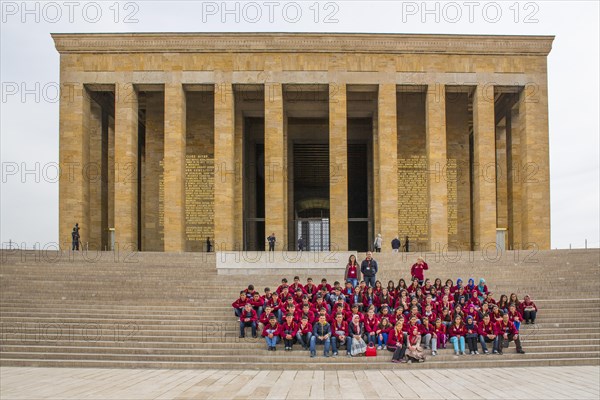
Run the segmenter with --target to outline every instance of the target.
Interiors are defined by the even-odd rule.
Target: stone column
[[[89,181],[89,227],[86,227],[86,231],[90,249],[98,250],[102,250],[102,237],[104,224],[103,217],[102,187],[103,185],[102,179],[103,143],[102,108],[99,104],[94,101],[90,101],[89,134],[89,159],[88,168],[86,168],[86,177]]]
[[[441,84],[429,85],[426,97],[426,145],[428,168],[428,178],[429,228],[429,246],[431,251],[442,251],[448,243],[448,191],[447,180],[445,175],[447,162],[446,114],[445,86]]]
[[[521,179],[519,173],[520,169],[519,165],[520,161],[519,116],[518,107],[513,107],[508,118],[506,126],[507,132],[507,189],[508,199],[507,204],[508,222],[508,249],[521,249],[522,240],[521,211]]]
[[[90,99],[83,84],[78,83],[66,86],[61,92],[60,102],[59,143],[60,148],[59,157],[61,172],[59,180],[59,242],[62,248],[71,249],[71,233],[75,223],[79,223],[82,244],[89,239],[89,181],[85,176],[85,166],[89,161],[89,135],[90,113]]]
[[[143,225],[142,236],[142,251],[164,251],[164,200],[161,205],[161,176],[164,184],[164,164],[165,122],[164,101],[165,93],[161,92],[146,92],[145,136],[144,157],[145,162],[142,176],[143,188],[140,198],[142,199],[142,216],[141,220]],[[163,207],[162,225],[160,219],[161,206]]]
[[[495,129],[494,100],[494,87],[480,85],[476,88],[473,98],[473,159],[473,225],[474,249],[480,249],[487,245],[496,242],[496,208]]]
[[[330,208],[330,245],[331,250],[348,250],[348,196],[347,159],[347,95],[346,84],[338,84],[335,91],[330,90],[329,105],[329,144],[330,186],[329,190]]]
[[[506,121],[504,118],[496,127],[496,175],[497,207],[497,227],[508,229],[507,189],[507,160]]]
[[[397,160],[398,156],[397,141],[397,112],[396,83],[391,83],[379,84],[378,99],[378,119],[377,123],[378,135],[376,146],[378,147],[377,154],[379,162],[378,185],[379,190],[376,194],[375,202],[380,203],[376,214],[375,229],[374,236],[381,232],[383,239],[382,249],[391,249],[391,240],[398,235],[398,171]],[[375,238],[370,238],[371,242]]]
[[[164,123],[164,251],[169,252],[185,252],[186,242],[185,199],[185,168],[186,146],[186,99],[184,90],[180,82],[165,84]]]
[[[233,219],[235,209],[234,205],[235,181],[235,104],[233,89],[231,82],[221,82],[216,85],[214,100],[214,176],[214,243],[216,251],[232,250],[235,242],[235,233]]]
[[[235,172],[236,176],[235,181],[235,199],[234,204],[235,210],[234,214],[235,236],[234,249],[243,250],[244,227],[243,208],[244,210],[243,187],[244,183],[243,174],[244,170],[243,166],[244,132],[244,118],[241,109],[236,109],[235,112],[234,138],[235,160]]]
[[[115,85],[115,185],[114,214],[116,243],[120,251],[137,251],[138,247],[138,96],[133,84],[120,82]]]
[[[265,235],[275,233],[277,240],[276,250],[282,250],[287,249],[288,239],[286,204],[287,194],[287,182],[285,178],[285,153],[287,149],[284,133],[284,120],[282,85],[277,83],[265,85],[265,144],[264,148],[265,168]]]
[[[538,248],[542,250],[550,249],[550,199],[549,176],[549,148],[548,115],[547,78],[543,75],[523,89],[520,94],[518,103],[519,113],[518,131],[520,143],[520,157],[521,201],[522,248]]]

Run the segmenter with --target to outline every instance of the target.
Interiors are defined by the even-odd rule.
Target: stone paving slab
[[[32,368],[0,367],[0,396],[1,400],[22,399],[112,399],[116,400],[177,399],[418,399],[600,399],[600,366],[506,368],[484,369],[427,369],[411,370],[409,365],[400,365],[392,370],[378,371],[321,371],[167,370],[63,368]]]

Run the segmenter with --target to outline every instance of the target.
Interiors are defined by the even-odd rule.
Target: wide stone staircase
[[[476,252],[464,253],[459,257],[437,257],[433,254],[425,254],[430,267],[426,277],[447,279],[484,277],[495,298],[514,292],[522,299],[525,294],[530,294],[540,309],[536,325],[522,325],[521,333],[525,355],[516,354],[513,342],[503,355],[454,356],[449,347],[422,364],[400,365],[390,363],[391,353],[381,350],[375,358],[323,358],[319,348],[317,358],[312,359],[296,345],[293,352],[267,352],[263,339],[238,339],[238,325],[230,305],[242,289],[252,282],[261,293],[265,285],[275,289],[284,275],[289,281],[297,274],[304,283],[308,275],[301,267],[285,270],[285,275],[261,272],[260,268],[249,269],[237,275],[217,275],[214,254],[192,253],[188,254],[84,252],[3,251],[0,272],[0,365],[5,366],[29,366],[136,368],[314,369],[461,368],[511,366],[600,365],[600,253],[598,249],[528,252],[506,252],[499,256]],[[408,279],[410,266],[419,254],[382,254],[375,254],[381,268],[378,277],[385,286],[388,280]],[[340,258],[337,270],[309,271],[316,283],[324,276],[331,282],[342,279],[346,260]]]

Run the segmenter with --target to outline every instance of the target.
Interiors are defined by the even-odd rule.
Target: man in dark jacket
[[[400,239],[399,241],[398,237],[395,237],[391,242],[392,251],[394,252],[398,252],[400,248],[401,244]]]
[[[329,357],[330,342],[331,334],[331,326],[326,320],[326,315],[319,315],[319,321],[313,326],[313,335],[310,340],[310,348],[311,358],[316,356],[316,344],[324,344],[324,357]]]
[[[378,271],[378,266],[376,261],[372,257],[372,252],[368,251],[366,255],[366,259],[362,261],[361,266],[361,272],[364,278],[366,285],[374,288],[376,280],[376,275]]]

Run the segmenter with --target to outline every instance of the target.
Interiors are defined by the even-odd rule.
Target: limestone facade
[[[333,250],[348,250],[359,231],[366,248],[380,232],[386,250],[394,236],[411,238],[411,250],[455,248],[478,249],[496,243],[498,229],[506,229],[506,248],[550,248],[547,56],[552,48],[552,36],[463,36],[459,35],[203,33],[154,34],[53,34],[61,59],[60,147],[59,232],[62,245],[68,246],[73,225],[79,221],[83,242],[93,249],[109,247],[112,227],[120,249],[176,252],[205,250],[208,237],[216,250],[262,250],[263,237],[275,231],[279,250],[294,249],[299,235],[298,190],[320,194],[310,201],[328,220],[327,240]],[[295,143],[327,145],[327,151],[318,155],[330,174],[325,186],[300,188]],[[354,201],[365,202],[360,218],[351,217]],[[365,175],[348,174],[357,159]]]

